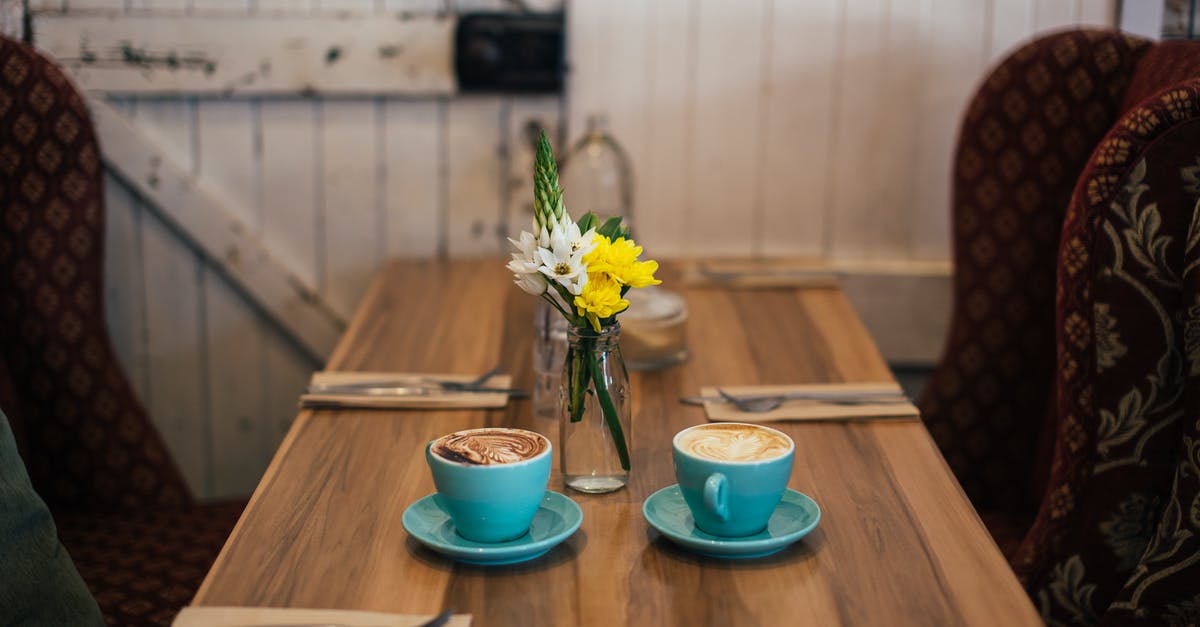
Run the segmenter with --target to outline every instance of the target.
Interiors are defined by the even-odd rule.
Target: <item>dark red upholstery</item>
[[[1048,36],[1023,49],[999,67],[1001,76],[1039,71],[1036,66],[1062,62],[1064,46],[1081,52],[1067,57],[1122,59],[1104,86],[1066,66],[1059,82],[1093,83],[1091,101],[1110,114],[1101,137],[1090,139],[1095,126],[1087,121],[1090,157],[1054,180],[1072,184],[1068,202],[1057,191],[1035,210],[1056,217],[1052,222],[1024,221],[1017,230],[1037,232],[1037,263],[1023,268],[1021,287],[980,307],[976,293],[992,294],[994,267],[974,260],[1006,226],[994,210],[962,200],[979,194],[977,179],[955,176],[956,261],[968,260],[967,272],[957,275],[954,335],[922,404],[931,430],[1001,545],[1009,548],[1013,567],[1049,624],[1196,624],[1200,617],[1200,104],[1200,42],[1152,45],[1113,34],[1074,32]],[[1003,106],[978,101],[1005,96],[990,89],[993,74],[967,115],[959,155],[979,151],[979,110],[994,111]],[[995,321],[1013,306],[1027,313],[1023,335],[989,330],[1013,326]],[[1014,545],[1016,531],[997,522],[1020,520],[1030,503],[1037,507],[1031,525]],[[977,167],[984,172],[1004,171],[996,152]],[[1024,178],[1045,178],[1045,165],[1032,165]],[[991,257],[1004,268],[1012,263],[997,253]],[[981,434],[975,447],[967,434]]]
[[[961,129],[953,176],[954,314],[945,352],[920,403],[928,427],[976,508],[1031,516],[1040,497],[1035,458],[1053,387],[1055,262],[1062,222],[1071,193],[1090,153],[1111,126],[1138,59],[1151,47],[1146,41],[1100,31],[1064,33],[1038,40],[1017,51],[987,78],[970,104]]]
[[[113,353],[107,330],[102,283],[104,215],[100,153],[85,103],[60,70],[26,45],[0,37],[0,295],[0,391],[0,402],[11,421],[32,482],[59,522],[62,538],[108,618],[124,624],[165,624],[191,594],[178,595],[178,589],[195,590],[220,546],[209,534],[178,533],[192,526],[188,521],[205,521],[204,529],[227,533],[236,519],[238,506],[210,510],[197,507],[159,434],[130,387]],[[159,577],[154,566],[165,555],[173,556],[177,589],[168,596],[147,583]],[[124,547],[126,556],[110,563],[88,561],[109,545]],[[89,534],[88,519],[102,529],[105,544],[96,544],[100,536]],[[176,529],[155,532],[153,523],[133,520],[169,523]]]

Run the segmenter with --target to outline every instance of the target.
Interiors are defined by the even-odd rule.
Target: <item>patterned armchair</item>
[[[9,416],[21,455],[34,485],[53,513],[60,537],[111,625],[165,625],[190,600],[241,511],[242,503],[197,506],[158,433],[130,387],[113,353],[107,330],[102,283],[104,216],[100,153],[84,101],[59,69],[24,44],[0,37],[0,295],[0,407]]]
[[[920,405],[931,433],[1048,624],[1195,624],[1200,621],[1200,42],[1155,43],[1105,31],[1072,31],[1045,36],[1020,49],[993,71],[970,104],[961,132],[954,178],[955,308],[946,350]]]

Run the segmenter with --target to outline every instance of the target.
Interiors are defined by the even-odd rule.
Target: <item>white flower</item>
[[[596,247],[595,237],[595,228],[591,229],[585,233],[581,234],[579,226],[564,215],[563,220],[559,222],[551,236],[552,250],[558,250],[559,246],[564,246],[581,257],[589,253]],[[555,239],[554,235],[559,235],[560,239]]]
[[[548,289],[548,283],[546,278],[539,272],[527,274],[514,274],[514,281],[523,291],[536,296],[546,293]]]
[[[553,249],[539,248],[538,253],[541,264],[540,270],[542,274],[564,286],[571,294],[579,295],[587,281],[587,275],[585,267],[582,261],[582,255],[572,253],[569,245],[554,246]],[[555,233],[552,237],[556,242],[561,239],[561,235],[556,227]]]
[[[538,253],[539,247],[537,238],[529,232],[522,232],[519,240],[508,239],[520,251],[512,254],[512,260],[505,266],[514,273],[514,281],[523,290],[534,295],[540,295],[547,291],[548,285],[547,281],[540,271],[541,263]]]
[[[519,241],[509,237],[509,241],[520,251],[512,254],[512,260],[507,267],[516,274],[525,274],[538,272],[541,263],[537,252],[539,247],[538,239],[532,234],[528,232],[522,232]]]

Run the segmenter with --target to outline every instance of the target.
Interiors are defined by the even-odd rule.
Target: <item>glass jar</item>
[[[619,346],[620,324],[613,324],[596,333],[592,328],[568,327],[568,346],[560,385],[559,422],[559,462],[565,485],[578,491],[590,493],[603,493],[617,490],[627,485],[630,468],[631,434],[631,401],[629,395],[629,379]]]
[[[557,417],[559,398],[560,380],[567,351],[567,322],[563,315],[552,306],[543,298],[538,298],[535,307],[534,337],[533,350],[534,378],[532,400],[535,417],[553,420]]]

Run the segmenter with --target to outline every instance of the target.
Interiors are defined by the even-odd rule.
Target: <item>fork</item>
[[[739,410],[750,413],[764,413],[776,409],[786,401],[798,399],[797,395],[785,393],[781,394],[757,396],[736,396],[728,393],[719,387],[718,392],[723,399],[732,404]],[[808,398],[825,404],[842,405],[856,405],[891,402],[899,400],[908,400],[901,393],[889,393],[879,395],[871,394],[850,398]]]
[[[503,364],[496,364],[496,365],[475,379],[467,382],[460,381],[439,379],[425,379],[424,381],[435,384],[446,390],[458,390],[479,388],[487,381],[500,372]]]

